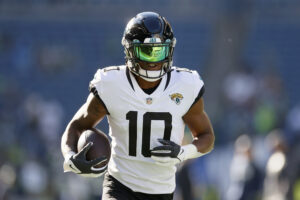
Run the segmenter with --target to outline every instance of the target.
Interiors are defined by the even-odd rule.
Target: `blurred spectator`
[[[284,153],[286,152],[286,162],[281,174],[280,175],[280,180],[288,181],[289,182],[285,185],[289,187],[288,188],[286,199],[291,199],[296,200],[300,199],[300,192],[299,194],[300,188],[300,138],[299,131],[298,134],[292,136],[288,135],[289,143],[284,143],[286,146]],[[287,134],[285,134],[281,136],[287,136]]]
[[[267,137],[267,141],[269,142],[272,149],[272,153],[267,163],[266,170],[266,176],[264,181],[263,200],[286,200],[287,196],[288,188],[290,187],[288,179],[285,173],[285,170],[287,166],[287,147],[283,139],[281,130],[273,130]]]
[[[28,95],[24,100],[23,106],[21,110],[20,114],[24,119],[25,123],[23,128],[23,132],[22,134],[26,133],[27,137],[22,140],[22,144],[23,144],[25,148],[27,153],[31,155],[35,158],[37,157],[42,158],[46,160],[45,152],[51,154],[55,152],[59,152],[59,145],[57,141],[59,141],[60,134],[62,131],[62,125],[63,111],[61,106],[58,102],[49,100],[44,100],[40,95],[32,93]],[[32,142],[34,139],[35,143]]]
[[[5,197],[7,193],[8,190],[15,184],[16,180],[16,171],[14,167],[11,164],[5,163],[0,167],[0,199],[5,199]]]
[[[27,120],[29,120],[27,124],[31,124],[37,127],[31,127],[37,129],[38,134],[40,134],[44,141],[50,147],[56,144],[60,137],[58,130],[62,130],[62,126],[63,112],[62,106],[57,101],[45,100],[37,94],[29,94],[27,98],[24,101],[24,109],[25,113],[23,113]]]
[[[289,130],[295,133],[298,133],[300,135],[300,105],[298,105],[292,108],[291,109],[286,118],[287,122],[287,127],[288,125]]]
[[[265,68],[269,69],[259,74],[259,87],[257,88],[258,92],[257,91],[256,105],[254,113],[254,126],[257,133],[266,135],[267,133],[276,128],[283,128],[284,124],[287,107],[287,101],[283,83],[280,77],[275,68],[271,65]]]
[[[189,162],[185,163],[178,169],[178,171],[176,175],[176,180],[177,186],[180,191],[175,194],[175,200],[194,200],[193,185],[192,187],[193,183],[191,181],[189,171]]]
[[[258,80],[254,73],[248,65],[248,64],[242,61],[240,66],[238,66],[237,70],[233,71],[224,79],[223,90],[224,100],[223,102],[224,112],[220,113],[222,117],[220,117],[220,123],[222,127],[221,129],[227,133],[219,137],[225,137],[224,139],[226,143],[231,141],[238,137],[241,132],[253,132],[253,114],[255,107],[255,102],[258,97],[257,94],[257,88],[259,87]]]
[[[286,119],[285,121],[287,126],[288,132],[286,138],[287,136],[288,141],[290,144],[294,144],[298,142],[300,138],[300,104],[291,108],[286,117]]]
[[[224,87],[224,93],[225,95],[229,100],[233,104],[235,104],[239,106],[247,106],[247,104],[251,103],[256,94],[258,85],[257,84],[257,80],[251,72],[243,66],[240,66],[240,69],[237,71],[235,71],[228,76],[226,77]]]
[[[45,193],[47,188],[48,188],[48,178],[46,168],[42,166],[39,162],[27,160],[23,165],[21,169],[20,176],[20,180],[23,190],[24,188],[24,193],[34,196],[41,195]]]
[[[59,72],[61,72],[65,69],[69,67],[73,67],[78,61],[78,56],[76,51],[75,53],[75,49],[65,44],[58,44],[54,45],[47,45],[40,47],[37,51],[37,53],[38,65],[41,70],[47,74],[55,74]]]
[[[252,152],[252,141],[248,135],[242,135],[237,138],[235,145],[235,151],[233,159],[231,164],[230,171],[230,175],[231,179],[226,199],[231,200],[254,200],[259,198],[261,194],[261,190],[262,186],[261,183],[263,179],[262,174],[254,162]]]

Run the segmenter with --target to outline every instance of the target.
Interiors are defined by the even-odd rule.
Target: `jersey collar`
[[[128,81],[130,85],[134,92],[135,90],[135,88],[133,84],[132,79],[134,79],[136,81],[132,74],[128,68],[127,66],[126,69],[126,76]],[[172,70],[168,72],[166,76],[167,77],[166,80],[164,90],[166,90],[170,82],[171,76],[171,72]],[[160,83],[161,86],[162,82],[162,80]],[[162,77],[162,78],[163,79],[165,76]],[[140,88],[138,84],[137,87],[139,87]]]

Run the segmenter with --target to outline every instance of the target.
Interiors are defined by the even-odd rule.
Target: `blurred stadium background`
[[[101,192],[101,180],[91,180],[70,174],[63,174],[62,167],[63,158],[60,152],[60,138],[66,124],[88,95],[88,85],[98,67],[123,64],[125,59],[120,41],[126,24],[136,13],[144,11],[155,11],[166,17],[172,25],[178,42],[175,49],[174,62],[176,66],[191,68],[199,71],[206,84],[206,109],[213,123],[216,136],[215,150],[207,156],[189,162],[179,168],[175,200],[213,200],[224,199],[229,200],[242,199],[285,200],[300,199],[300,64],[300,0],[147,0],[0,0],[0,200],[74,200],[99,199]],[[108,133],[107,122],[102,122],[98,127]]]

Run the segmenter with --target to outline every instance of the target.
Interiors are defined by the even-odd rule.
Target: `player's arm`
[[[193,140],[192,144],[193,144],[197,147],[197,151],[203,154],[209,153],[213,148],[215,139],[213,128],[209,119],[209,118],[204,109],[204,102],[203,98],[200,98],[183,117],[184,123],[188,126],[191,131],[193,136]]]
[[[190,109],[183,117],[184,122],[188,126],[191,131],[193,135],[193,139],[192,143],[187,145],[181,146],[171,141],[164,140],[160,139],[159,142],[163,145],[154,148],[151,152],[152,157],[158,164],[163,165],[173,165],[188,159],[191,159],[199,157],[208,153],[213,149],[214,145],[214,141],[215,139],[213,129],[209,119],[204,109],[204,103],[203,98],[200,98]]]
[[[64,171],[72,171],[79,174],[90,174],[95,173],[93,166],[99,164],[99,162],[104,161],[103,158],[100,158],[89,162],[85,160],[85,155],[88,150],[91,146],[91,144],[87,145],[81,152],[77,152],[77,143],[81,133],[88,129],[92,128],[102,120],[107,113],[107,111],[103,105],[96,96],[95,96],[91,92],[86,101],[76,113],[72,119],[67,126],[62,136],[61,143],[61,150],[63,155],[65,159],[64,166]]]

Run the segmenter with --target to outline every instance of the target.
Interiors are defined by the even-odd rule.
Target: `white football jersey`
[[[150,149],[160,145],[157,139],[162,138],[173,141],[178,144],[182,143],[185,125],[182,118],[188,111],[195,101],[200,98],[204,90],[204,83],[196,71],[192,71],[187,69],[172,67],[172,71],[163,77],[159,85],[152,94],[148,95],[140,88],[135,78],[126,66],[113,66],[98,70],[90,84],[90,88],[101,100],[105,106],[108,112],[108,120],[110,127],[109,134],[112,140],[112,152],[110,161],[108,167],[108,172],[120,182],[134,191],[153,194],[172,193],[175,188],[175,178],[176,166],[165,167],[158,165],[150,158]]]

